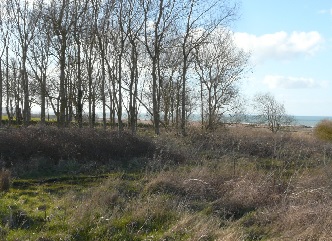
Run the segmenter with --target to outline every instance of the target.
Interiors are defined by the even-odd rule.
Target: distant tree
[[[258,122],[263,124],[267,124],[269,129],[274,133],[277,133],[282,127],[283,126],[291,124],[293,122],[293,118],[290,116],[286,114],[285,106],[281,103],[277,102],[275,98],[269,93],[265,93],[263,94],[257,94],[254,98],[254,106],[253,106],[257,113],[257,118]]]

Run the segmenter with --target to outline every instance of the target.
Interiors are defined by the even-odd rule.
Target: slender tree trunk
[[[3,78],[2,63],[2,58],[0,58],[0,109],[1,107],[0,112],[0,127],[2,127],[2,104],[3,104],[2,100],[3,96],[3,90],[2,92],[3,86]]]
[[[122,114],[122,68],[122,61],[124,50],[125,39],[124,35],[123,22],[123,3],[124,2],[120,1],[119,24],[120,30],[120,52],[118,56],[118,102],[118,110],[117,114],[118,118],[118,130],[119,132],[123,131]]]
[[[81,65],[81,49],[80,40],[78,39],[76,40],[77,46],[77,62],[78,60],[77,67],[77,120],[79,125],[79,129],[83,127],[83,106],[82,99],[83,95],[82,86]]]
[[[132,133],[136,133],[137,129],[137,124],[138,116],[137,105],[138,87],[138,72],[137,63],[137,59],[136,57],[135,68],[135,72],[136,72],[135,76],[134,91],[133,101],[132,112],[132,125],[135,127],[132,127]]]
[[[116,68],[117,70],[116,63],[114,67],[114,72],[112,76],[112,82],[111,80],[112,88],[113,104],[113,110],[112,114],[113,116],[112,118],[114,122],[114,125],[116,125],[115,119],[116,113],[116,109],[118,106],[118,101],[116,95],[117,94],[116,91],[116,85],[117,73]]]
[[[66,125],[66,111],[67,107],[66,90],[66,78],[65,74],[66,62],[66,47],[67,49],[66,42],[66,37],[64,33],[62,36],[61,44],[60,63],[60,90],[59,94],[60,102],[59,117],[59,121],[58,125],[61,127],[65,127]]]
[[[186,48],[184,46],[183,48],[183,62],[182,81],[182,87],[181,106],[182,110],[181,115],[181,132],[183,136],[186,136],[187,132],[186,134],[186,81],[187,63],[187,56],[184,49]]]
[[[118,65],[119,69],[118,76],[118,110],[117,114],[118,120],[118,131],[123,131],[122,114],[122,59],[123,43],[121,46],[121,53],[119,56],[119,61]]]
[[[101,62],[102,68],[101,89],[102,107],[103,124],[103,128],[106,129],[107,122],[106,121],[106,105],[105,88],[105,82],[106,78],[105,67],[105,57],[104,50],[102,50],[102,64]]]
[[[177,81],[177,86],[176,101],[176,130],[179,130],[179,125],[180,109],[180,104],[181,100],[180,95],[180,84],[178,79]]]
[[[91,60],[89,60],[88,71],[88,83],[89,95],[88,96],[89,100],[88,98],[89,104],[89,124],[90,128],[93,128],[94,126],[92,120],[92,105],[93,101],[92,84],[92,67]]]
[[[211,129],[213,126],[213,120],[212,105],[211,87],[209,87],[208,90],[208,111],[209,109],[208,114],[208,124],[207,129]]]
[[[155,56],[153,59],[152,74],[153,88],[152,92],[153,98],[153,117],[155,133],[157,135],[161,134],[160,133],[160,120],[158,106],[158,100],[157,95],[158,95],[157,76],[157,60]]]
[[[132,40],[131,60],[132,64],[130,72],[131,74],[129,89],[130,100],[129,107],[129,122],[132,134],[136,134],[137,116],[136,107],[137,87],[138,72],[137,67],[137,55],[135,43]]]
[[[72,77],[70,74],[69,70],[68,68],[65,82],[66,84],[64,85],[68,88],[65,88],[66,103],[65,114],[66,112],[65,124],[66,126],[70,125],[70,124],[72,120],[73,108],[72,103],[73,105],[72,97],[73,99],[73,88]]]
[[[16,119],[16,124],[21,125],[22,123],[22,111],[20,110],[24,109],[24,98],[21,97],[21,88],[20,90],[21,85],[19,84],[22,84],[24,90],[24,83],[21,79],[17,78],[17,73],[15,67],[13,69],[13,81],[17,80],[16,85],[16,91],[14,92],[15,100]],[[13,118],[13,111],[11,111],[11,118]],[[21,105],[22,108],[20,108],[20,103]],[[21,100],[21,104],[20,102]]]
[[[9,72],[9,60],[8,45],[6,48],[6,109],[8,121],[8,125],[10,126],[12,121],[10,109],[10,89]]]
[[[23,88],[24,94],[24,101],[23,118],[23,122],[24,126],[28,126],[31,118],[30,113],[29,93],[29,86],[28,77],[26,69],[27,50],[25,45],[23,48],[22,63],[22,72],[21,70]]]
[[[41,76],[41,125],[45,125],[46,112],[45,108],[46,110],[46,73],[42,73]]]
[[[203,83],[201,78],[200,83],[200,91],[201,107],[201,126],[203,130],[204,127],[204,109],[203,94]]]
[[[93,128],[95,126],[96,118],[96,98],[95,87],[93,88],[92,107],[92,120],[91,120]]]
[[[113,87],[111,83],[112,83],[113,77],[112,69],[108,65],[109,82],[109,102],[110,100],[109,109],[110,113],[109,114],[110,124],[111,128],[114,128],[115,124],[114,113],[114,104],[113,91]]]

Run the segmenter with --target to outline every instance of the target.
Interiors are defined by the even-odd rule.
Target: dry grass
[[[199,130],[192,130],[188,136],[183,138],[169,133],[149,141],[155,148],[144,168],[110,173],[108,178],[80,191],[73,190],[55,199],[57,206],[48,212],[54,216],[45,226],[45,230],[61,229],[61,234],[50,236],[49,240],[65,239],[70,240],[222,240],[329,240],[332,235],[332,191],[332,145],[319,140],[309,132],[282,132],[274,134],[260,128],[248,128],[243,127],[221,129],[211,133],[204,133]]]
[[[276,207],[274,215],[278,218],[275,232],[282,233],[282,238],[287,238],[291,237],[298,240],[328,240],[332,235],[331,224],[332,226],[332,211],[331,207],[332,203],[331,182],[331,174],[325,170],[330,167],[326,167],[303,172],[295,181],[293,190],[285,196],[283,202]]]
[[[79,173],[98,174],[101,167],[103,171],[107,170],[122,169],[126,170],[133,169],[141,170],[151,164],[155,167],[159,166],[161,168],[166,165],[178,164],[185,161],[185,156],[176,149],[166,145],[161,141],[155,140],[151,138],[134,135],[127,132],[121,132],[99,129],[83,128],[85,129],[73,128],[64,128],[33,126],[28,128],[14,129],[3,129],[0,133],[0,154],[1,158],[0,167],[11,168],[13,176],[25,176],[51,175],[62,173],[71,167],[71,172]]]

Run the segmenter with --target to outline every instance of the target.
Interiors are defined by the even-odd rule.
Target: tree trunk
[[[77,70],[77,119],[79,127],[80,128],[84,127],[83,126],[83,106],[82,99],[83,95],[82,86],[81,67],[81,51],[80,40],[78,39],[76,39],[77,47]]]
[[[92,104],[93,100],[92,87],[92,74],[90,70],[90,69],[89,67],[88,74],[88,79],[89,79],[88,83],[89,95],[88,99],[89,103],[89,125],[91,129],[93,127],[92,118]]]
[[[121,53],[119,56],[119,61],[118,66],[119,70],[118,75],[118,109],[117,113],[118,121],[118,131],[123,131],[122,114],[122,59],[123,43],[121,46]]]
[[[134,41],[132,41],[131,63],[130,76],[131,74],[129,89],[130,100],[129,107],[129,120],[128,120],[131,130],[132,134],[136,134],[137,116],[136,106],[137,90],[138,75],[137,64],[137,56],[136,47]]]
[[[8,45],[6,48],[6,109],[8,121],[8,125],[10,126],[12,121],[10,109],[10,89],[9,72],[9,60]]]
[[[105,67],[105,54],[103,49],[102,51],[102,64],[101,62],[102,67],[101,90],[102,108],[103,124],[103,128],[106,129],[107,122],[106,121],[106,105],[105,88],[105,82],[106,78]]]
[[[2,58],[0,58],[0,109],[1,107],[0,112],[0,127],[2,127],[2,89],[3,79],[2,62]]]
[[[93,89],[93,93],[92,97],[93,95],[92,102],[92,120],[91,120],[93,128],[95,126],[96,118],[96,111],[95,113],[96,109],[96,99],[95,94],[96,96],[95,89],[94,87]]]
[[[183,53],[184,57],[183,62],[182,81],[182,87],[181,106],[182,110],[181,115],[181,132],[183,136],[186,136],[187,132],[186,134],[186,81],[187,63],[187,56],[185,53],[184,46],[183,49]]]
[[[67,49],[66,42],[66,33],[62,35],[61,45],[61,49],[60,58],[59,63],[60,61],[60,89],[59,96],[60,100],[59,119],[59,124],[58,122],[59,127],[65,127],[66,125],[66,111],[67,105],[66,92],[66,88],[65,84],[66,80],[65,70],[66,66],[66,47]]]
[[[23,118],[23,122],[24,126],[28,126],[31,118],[30,112],[29,93],[29,86],[28,77],[26,69],[27,50],[26,46],[23,46],[22,63],[22,69],[21,71],[23,88],[24,96],[24,101]]]
[[[45,125],[46,111],[45,112],[46,108],[46,73],[42,73],[41,80],[41,125]]]
[[[0,109],[1,107],[0,112],[0,127],[2,127],[2,107],[3,101],[2,103],[3,91],[2,92],[3,84],[3,77],[2,64],[2,60],[0,57]]]
[[[203,130],[204,127],[204,109],[203,94],[203,82],[201,78],[200,83],[200,91],[201,107],[201,126]]]
[[[160,121],[158,104],[158,100],[157,95],[158,95],[157,76],[157,72],[156,74],[157,68],[157,61],[155,56],[153,59],[152,74],[152,78],[153,84],[152,88],[153,104],[153,120],[154,124],[155,134],[158,135],[160,134]]]

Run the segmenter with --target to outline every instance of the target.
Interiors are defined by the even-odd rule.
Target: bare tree
[[[24,92],[24,98],[23,121],[25,126],[28,125],[31,118],[29,86],[29,80],[28,76],[27,65],[28,51],[32,41],[35,36],[35,23],[39,18],[40,16],[36,10],[34,4],[26,0],[14,0],[12,1],[7,1],[7,5],[8,13],[12,22],[12,33],[18,41],[20,48],[20,52],[16,53],[20,56],[20,62],[21,68],[20,75],[22,80],[22,84]]]
[[[85,22],[89,19],[88,16],[89,1],[83,1],[85,2],[74,0],[74,7],[75,11],[74,14],[74,22],[73,31],[74,39],[76,46],[76,58],[75,62],[76,66],[76,86],[77,92],[76,97],[74,101],[76,109],[76,119],[80,128],[84,127],[83,126],[83,88],[82,65],[82,56],[81,58],[82,50],[82,45],[86,36],[90,34],[86,31],[92,28],[87,28],[89,23]]]
[[[100,55],[100,66],[101,70],[100,85],[100,90],[102,105],[103,127],[106,128],[106,94],[105,96],[106,88],[106,72],[107,50],[109,42],[108,36],[109,38],[110,26],[109,19],[111,18],[111,14],[113,11],[114,3],[110,1],[106,1],[103,5],[99,4],[99,5],[95,4],[95,9],[97,9],[96,13],[104,12],[101,16],[95,15],[95,26],[96,34],[98,41],[98,48]]]
[[[137,100],[138,94],[139,66],[140,45],[139,38],[144,26],[143,10],[139,4],[139,2],[134,0],[127,0],[125,4],[127,7],[124,21],[121,22],[124,24],[123,29],[126,33],[127,38],[129,43],[127,56],[127,66],[128,64],[130,74],[128,86],[129,103],[128,110],[128,123],[132,133],[136,133],[137,119]]]
[[[256,115],[258,123],[266,124],[269,129],[274,133],[276,133],[285,125],[289,125],[292,123],[293,119],[291,116],[287,115],[285,108],[283,104],[278,102],[277,101],[270,93],[266,93],[262,94],[258,94],[254,97],[254,101],[253,106],[257,113],[257,115]]]
[[[51,36],[53,47],[57,51],[53,54],[57,57],[60,70],[59,77],[59,96],[58,98],[59,102],[58,109],[60,109],[56,112],[58,119],[58,125],[62,127],[66,126],[66,111],[68,107],[67,84],[66,72],[67,60],[68,55],[67,54],[69,42],[71,40],[72,36],[73,27],[75,23],[75,19],[72,15],[72,4],[70,0],[66,0],[58,1],[52,0],[49,4],[47,10],[44,14],[44,18],[48,21],[51,29],[49,29]]]
[[[98,17],[100,10],[100,5],[99,1],[92,1],[92,9],[89,13],[91,14],[91,21],[86,28],[86,32],[84,40],[83,49],[84,60],[86,64],[87,79],[88,85],[87,89],[88,95],[87,93],[88,103],[88,112],[89,126],[94,128],[96,113],[95,115],[96,105],[96,80],[95,75],[96,77],[96,71],[94,67],[97,62],[98,52],[97,39],[96,35],[98,30]]]
[[[119,0],[116,9],[115,13],[116,11],[117,20],[116,18],[117,26],[113,26],[118,30],[116,34],[117,36],[113,35],[115,51],[116,55],[116,59],[118,70],[117,69],[118,99],[118,109],[117,113],[118,121],[118,130],[121,131],[123,130],[122,115],[122,107],[123,95],[122,91],[123,75],[123,56],[125,51],[125,47],[126,41],[128,35],[125,29],[125,22],[128,21],[127,16],[129,12],[126,8],[126,1],[124,0]]]
[[[186,0],[183,4],[185,11],[184,16],[182,20],[185,24],[180,29],[180,33],[182,37],[180,41],[182,52],[183,63],[182,68],[182,89],[181,100],[182,104],[181,123],[181,131],[183,135],[186,135],[186,115],[187,77],[187,73],[191,63],[190,58],[195,49],[204,44],[213,31],[221,26],[225,26],[235,19],[237,6],[236,5],[232,6],[228,4],[228,1],[221,0],[223,1],[216,0],[210,1],[198,0],[200,1],[190,0]]]
[[[136,133],[137,119],[139,106],[144,106],[152,117],[155,133],[160,134],[160,126],[181,125],[182,132],[185,136],[186,120],[196,104],[193,97],[199,83],[189,83],[197,74],[194,70],[195,52],[207,48],[209,36],[217,29],[233,20],[236,12],[236,6],[231,5],[226,1],[187,0],[180,2],[169,0],[154,1],[150,0],[89,0],[33,0],[6,0],[5,11],[11,23],[8,27],[13,40],[8,48],[3,48],[0,57],[0,84],[6,80],[7,108],[8,115],[12,114],[12,104],[16,105],[17,118],[22,106],[25,126],[29,122],[31,105],[36,103],[41,105],[41,122],[45,124],[45,117],[49,102],[57,117],[58,125],[64,127],[75,117],[79,126],[83,127],[83,112],[88,108],[90,126],[94,126],[96,110],[101,109],[103,126],[107,126],[106,112],[109,107],[111,125],[114,126],[117,118],[119,132],[123,129],[122,119],[125,110],[128,114],[128,123],[132,132]],[[16,56],[9,71],[9,65],[8,56]],[[203,84],[205,90],[209,88],[207,80]],[[219,108],[211,106],[210,112]],[[145,92],[145,96],[139,94]]]
[[[182,59],[181,56],[180,48],[172,47],[166,51],[161,57],[161,72],[163,80],[163,86],[161,94],[162,101],[161,105],[161,109],[163,113],[164,117],[164,123],[168,128],[171,124],[174,126],[178,127],[179,116],[180,112],[179,110],[180,104],[180,94],[181,86],[180,84]],[[176,47],[176,39],[174,45]]]
[[[161,90],[163,87],[163,79],[161,78],[160,57],[164,48],[166,48],[166,44],[165,39],[167,34],[171,33],[172,27],[174,24],[177,16],[175,13],[175,1],[169,0],[163,0],[157,1],[146,0],[143,1],[144,17],[144,44],[146,48],[147,54],[151,62],[152,93],[153,119],[155,134],[159,135],[160,131],[160,112],[161,94]]]
[[[207,43],[196,49],[195,69],[200,81],[201,116],[202,124],[204,123],[204,119],[206,119],[206,129],[214,129],[221,119],[225,112],[230,112],[234,106],[233,101],[238,97],[239,91],[238,87],[240,78],[241,79],[248,69],[248,63],[249,55],[242,50],[238,49],[234,46],[232,35],[229,30],[222,28],[217,30],[207,38]]]
[[[38,36],[34,37],[32,41],[30,51],[27,53],[29,54],[28,59],[30,68],[36,80],[40,90],[35,92],[40,96],[40,116],[41,120],[40,124],[45,126],[46,120],[46,99],[48,94],[47,87],[48,72],[50,63],[50,59],[51,37],[47,30],[49,27],[43,18],[39,18],[35,26],[38,32]],[[41,0],[35,3],[37,4],[35,12],[38,16],[42,16],[44,9],[44,2],[45,1]]]

